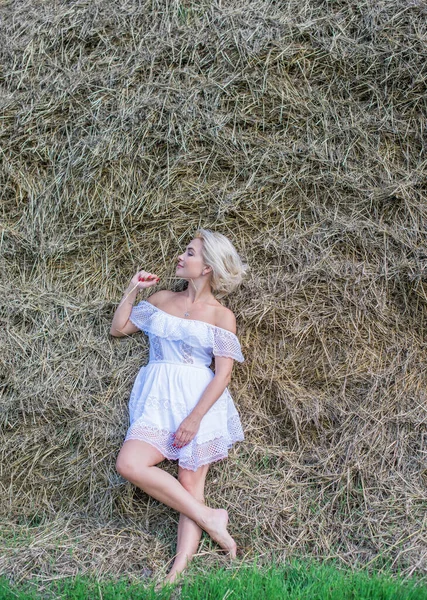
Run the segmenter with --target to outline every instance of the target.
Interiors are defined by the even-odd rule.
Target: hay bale
[[[35,560],[39,576],[89,571],[126,574],[156,568],[170,558],[176,515],[130,487],[114,471],[114,461],[127,427],[126,405],[133,379],[148,353],[143,336],[112,340],[108,334],[111,319],[125,285],[138,267],[159,272],[166,287],[173,286],[174,258],[200,223],[230,236],[252,267],[246,283],[227,303],[236,312],[246,363],[236,368],[231,389],[240,409],[247,436],[227,462],[214,465],[206,488],[210,503],[231,506],[232,528],[247,557],[300,554],[337,557],[348,564],[373,564],[386,558],[404,573],[426,572],[425,487],[427,480],[426,342],[427,286],[425,120],[426,66],[426,12],[422,2],[258,2],[153,2],[145,4],[77,1],[72,3],[16,1],[2,5],[2,124],[1,141],[2,271],[1,284],[2,469],[0,505],[8,535],[1,568],[27,577]],[[113,531],[115,560],[109,549],[109,531]],[[65,559],[68,546],[78,558]]]

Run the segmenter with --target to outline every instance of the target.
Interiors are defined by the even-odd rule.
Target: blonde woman
[[[116,464],[118,473],[154,498],[180,512],[175,560],[166,579],[172,583],[197,551],[203,529],[234,559],[236,552],[236,543],[227,531],[228,515],[226,510],[209,508],[204,503],[204,487],[209,464],[226,457],[231,446],[243,438],[241,423],[228,389],[234,360],[244,361],[236,334],[236,322],[234,314],[217,300],[233,290],[242,280],[244,268],[235,248],[224,235],[201,228],[178,259],[176,275],[188,282],[187,290],[179,292],[164,290],[152,294],[149,299],[133,306],[138,291],[155,286],[159,280],[156,274],[140,271],[134,276],[113,317],[111,335],[121,337],[143,330],[148,336],[150,343],[149,361],[136,377],[129,402],[130,426]],[[178,480],[157,466],[165,458],[178,460]],[[209,369],[213,356],[215,360],[215,372]]]

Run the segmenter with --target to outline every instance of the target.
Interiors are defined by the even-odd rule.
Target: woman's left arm
[[[174,442],[174,446],[178,447],[182,447],[188,444],[195,436],[200,426],[201,420],[222,394],[231,380],[231,374],[234,360],[231,358],[217,356],[215,359],[215,374],[213,378],[206,388],[198,402],[190,414],[183,420],[175,434]]]

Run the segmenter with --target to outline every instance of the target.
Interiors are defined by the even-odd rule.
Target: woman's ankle
[[[202,511],[200,516],[200,520],[195,522],[202,528],[202,529],[206,531],[206,528],[210,528],[215,521],[215,517],[216,509],[211,508],[207,506],[204,506],[204,510]]]

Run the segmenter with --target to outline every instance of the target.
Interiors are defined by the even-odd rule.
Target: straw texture
[[[231,530],[247,559],[303,555],[336,557],[349,564],[381,565],[385,559],[407,574],[427,570],[427,355],[426,139],[427,12],[423,1],[185,1],[108,2],[15,0],[1,3],[1,281],[1,464],[0,503],[5,541],[0,560],[0,569],[19,577],[51,577],[75,573],[148,574],[172,558],[177,516],[121,480],[113,466],[127,427],[126,406],[134,377],[148,354],[143,335],[114,340],[108,336],[112,315],[132,275],[139,267],[160,275],[162,287],[173,287],[175,259],[199,225],[228,235],[251,268],[243,286],[225,301],[235,313],[246,363],[235,366],[231,389],[247,434],[228,461],[213,466],[207,484],[207,501],[214,506],[230,506]],[[215,548],[206,539],[201,551]]]

